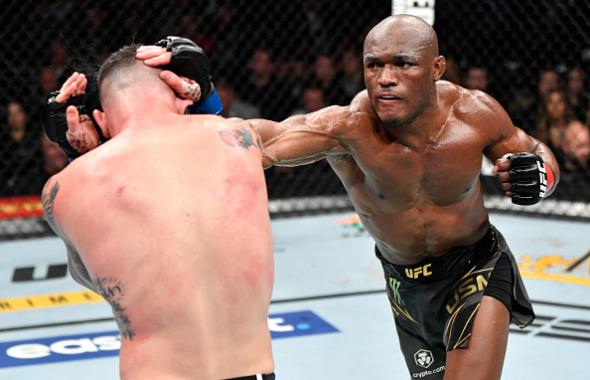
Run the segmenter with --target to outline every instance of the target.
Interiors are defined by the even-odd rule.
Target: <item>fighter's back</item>
[[[174,379],[225,378],[249,373],[272,372],[273,367],[267,321],[267,314],[273,279],[272,244],[261,155],[254,133],[245,122],[228,121],[218,117],[172,115],[157,125],[142,127],[141,133],[125,131],[97,149],[76,160],[53,181],[59,182],[59,191],[54,204],[55,217],[62,232],[79,254],[97,291],[110,302],[122,332],[121,377],[127,379]]]

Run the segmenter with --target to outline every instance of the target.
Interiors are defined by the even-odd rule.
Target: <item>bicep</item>
[[[343,132],[349,120],[343,115],[348,111],[345,107],[329,107],[319,111],[304,115],[295,115],[279,123],[260,119],[251,121],[262,141],[263,149],[269,163],[273,164],[290,166],[303,164],[316,161],[327,155],[341,153],[346,150],[342,142],[343,138]]]
[[[538,141],[513,124],[508,114],[505,110],[498,102],[488,95],[484,93],[476,92],[476,96],[480,102],[483,112],[475,114],[479,118],[475,122],[484,128],[483,132],[489,136],[490,142],[485,149],[484,153],[490,160],[495,161],[508,153],[525,152],[533,152],[538,144]]]

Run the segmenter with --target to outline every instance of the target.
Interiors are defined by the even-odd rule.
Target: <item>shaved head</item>
[[[365,46],[388,41],[395,42],[391,40],[402,38],[417,48],[425,49],[430,53],[432,57],[439,55],[438,39],[436,33],[432,27],[422,19],[418,17],[409,15],[394,15],[383,20],[370,30],[365,40]]]
[[[435,105],[437,101],[436,88],[435,82],[440,79],[445,69],[445,60],[439,53],[437,36],[434,30],[430,25],[420,18],[408,15],[395,15],[385,19],[370,30],[364,42],[363,60],[365,84],[374,108],[383,124],[393,126],[408,125],[428,107]]]

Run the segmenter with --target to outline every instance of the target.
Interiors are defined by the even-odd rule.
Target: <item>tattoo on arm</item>
[[[62,237],[62,234],[56,222],[54,214],[54,202],[60,187],[57,180],[54,181],[50,180],[45,186],[42,193],[42,203],[46,219],[48,223],[53,230],[58,236]]]
[[[125,288],[121,282],[111,277],[102,277],[100,278],[96,278],[92,281],[97,285],[95,287],[100,294],[111,306],[118,326],[121,333],[122,337],[127,339],[132,340],[136,335],[132,328],[132,323],[128,316],[126,308],[121,304]]]
[[[201,95],[201,92],[200,87],[194,80],[186,78],[183,78],[183,98],[188,99],[190,99],[194,101],[198,101]]]

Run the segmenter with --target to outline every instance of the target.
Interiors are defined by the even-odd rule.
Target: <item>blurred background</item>
[[[203,48],[213,63],[213,80],[224,104],[224,116],[281,120],[293,114],[311,112],[332,104],[346,105],[364,86],[362,72],[362,42],[369,28],[392,13],[392,1],[264,0],[159,0],[155,1],[3,0],[1,13],[0,130],[0,240],[48,234],[38,197],[45,181],[67,165],[66,156],[43,136],[40,119],[40,109],[48,93],[58,89],[74,69],[92,75],[102,60],[111,52],[130,42],[152,44],[168,34],[190,38]],[[582,219],[590,219],[590,133],[588,128],[590,97],[590,0],[439,0],[409,2],[427,8],[434,4],[434,27],[439,36],[441,53],[447,57],[447,71],[444,78],[469,88],[483,90],[495,97],[508,111],[515,124],[551,147],[558,158],[562,172],[561,183],[556,194],[541,207],[526,208],[527,213]],[[272,168],[266,172],[272,212],[274,216],[335,211],[352,208],[339,181],[325,161],[296,168]],[[500,196],[498,184],[484,164],[482,175],[488,208],[501,211],[522,211]]]

